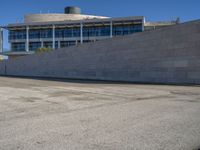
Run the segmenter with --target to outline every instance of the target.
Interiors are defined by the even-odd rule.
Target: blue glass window
[[[34,51],[40,48],[41,48],[41,42],[30,42],[29,45],[29,49],[30,51]]]
[[[10,30],[9,33],[9,40],[15,40],[22,39],[26,39],[26,31],[22,30],[17,31],[19,30],[14,31]]]
[[[110,34],[110,26],[102,26],[100,27],[84,27],[83,30],[83,37],[88,37],[103,36],[109,36]]]
[[[12,43],[11,46],[11,50],[14,51],[25,51],[25,43]]]
[[[44,42],[44,47],[48,48],[52,48],[53,47],[53,43],[51,42]]]
[[[113,28],[113,35],[116,36],[121,35],[125,35],[132,34],[138,32],[142,32],[142,24],[134,25],[135,24],[131,25],[114,25]]]
[[[32,39],[39,39],[40,37],[40,30],[30,30],[29,33],[29,38]]]
[[[80,28],[66,28],[64,29],[56,29],[55,32],[55,37],[58,38],[69,38],[76,37],[80,37]]]
[[[60,45],[61,43],[61,48],[72,46],[76,45],[76,41],[61,41]]]
[[[43,29],[45,30],[40,30],[40,38],[52,38],[53,34],[52,29]]]

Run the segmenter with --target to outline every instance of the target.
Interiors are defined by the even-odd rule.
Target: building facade
[[[76,7],[65,7],[65,14],[41,14],[25,15],[24,23],[10,24],[4,27],[3,28],[8,30],[9,34],[9,38],[8,36],[11,51],[6,53],[9,55],[19,56],[34,53],[37,49],[45,47],[51,49],[56,49],[63,48],[89,42],[94,42],[100,40],[114,37],[127,35],[145,31],[145,29],[151,29],[156,27],[150,23],[145,26],[145,19],[143,16],[139,16],[119,18],[113,18],[98,16],[85,15],[81,14],[81,10]],[[1,47],[3,47],[3,40],[1,40]],[[172,25],[173,23],[168,24]]]
[[[92,42],[108,38],[115,36],[125,35],[143,31],[143,23],[144,17],[131,17],[133,18],[113,19],[101,19],[87,20],[77,21],[57,22],[53,22],[48,24],[44,23],[27,23],[23,25],[17,26],[19,25],[12,25],[8,26],[9,34],[9,42],[11,46],[12,51],[34,51],[41,47],[45,47],[54,49],[66,47],[81,44],[87,42]]]

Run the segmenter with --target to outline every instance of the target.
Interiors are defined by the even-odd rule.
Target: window
[[[72,46],[76,45],[76,41],[61,41],[60,45],[61,43],[61,48]]]
[[[9,31],[9,40],[13,40],[26,39],[26,31],[22,30],[17,31],[19,30],[15,31],[11,31],[13,30]]]
[[[114,36],[125,35],[132,34],[138,32],[142,32],[142,24],[136,24],[138,25],[131,24],[133,25],[114,25],[113,28],[113,34]]]
[[[90,37],[105,36],[109,36],[110,34],[110,26],[104,26],[98,27],[92,26],[94,27],[83,27],[83,37]]]
[[[58,38],[69,38],[76,37],[80,37],[80,28],[65,28],[63,29],[56,29],[55,32],[55,37]]]
[[[40,30],[30,30],[29,33],[29,38],[32,39],[39,39],[40,37]]]
[[[42,29],[44,30],[40,30],[40,38],[52,38],[53,35],[51,34],[53,34],[52,29]]]
[[[58,46],[58,41],[55,41],[55,49],[59,49],[58,48],[59,44]]]
[[[12,43],[11,46],[11,50],[14,51],[25,51],[25,43]]]
[[[52,49],[53,45],[53,43],[51,42],[44,42],[44,47]]]
[[[34,51],[40,48],[41,48],[41,42],[33,42],[29,43],[29,49],[30,51]]]

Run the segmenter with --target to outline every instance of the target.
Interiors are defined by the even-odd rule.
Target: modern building
[[[118,18],[112,18],[100,16],[96,16],[88,15],[81,14],[80,8],[76,7],[65,7],[65,14],[36,14],[26,15],[24,18],[24,23],[20,23],[10,24],[6,26],[1,27],[0,46],[1,53],[3,49],[3,42],[2,29],[6,29],[9,33],[8,37],[11,51],[4,53],[13,57],[25,55],[29,54],[33,54],[38,48],[47,47],[45,48],[56,49],[78,45],[84,43],[90,42],[94,42],[100,40],[114,37],[127,35],[145,31],[176,24],[176,21],[168,22],[161,22],[155,23],[145,22],[145,17],[141,16],[128,17]]]

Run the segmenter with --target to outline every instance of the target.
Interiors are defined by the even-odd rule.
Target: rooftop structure
[[[99,16],[89,15],[81,14],[81,9],[77,7],[66,7],[65,9],[65,13],[63,14],[54,13],[52,14],[33,14],[25,15],[24,19],[24,23],[28,23],[41,22],[39,23],[43,22],[47,22],[62,21],[69,21],[80,20],[97,19],[104,19],[109,17]]]
[[[172,25],[175,23],[173,22],[161,24],[157,24],[145,23],[145,18],[142,16],[127,17],[119,18],[112,18],[106,17],[81,14],[81,9],[77,7],[66,7],[64,13],[65,14],[35,14],[25,15],[24,19],[24,23],[18,23],[10,24],[1,28],[7,29],[9,32],[9,40],[11,52],[7,52],[6,54],[12,56],[20,56],[34,53],[38,48],[44,47],[52,49],[57,49],[81,44],[89,42],[93,42],[104,39],[111,38],[117,36],[122,36],[135,33],[140,32],[154,28],[159,25],[160,27]],[[2,52],[3,46],[3,40],[0,40],[1,50]]]

